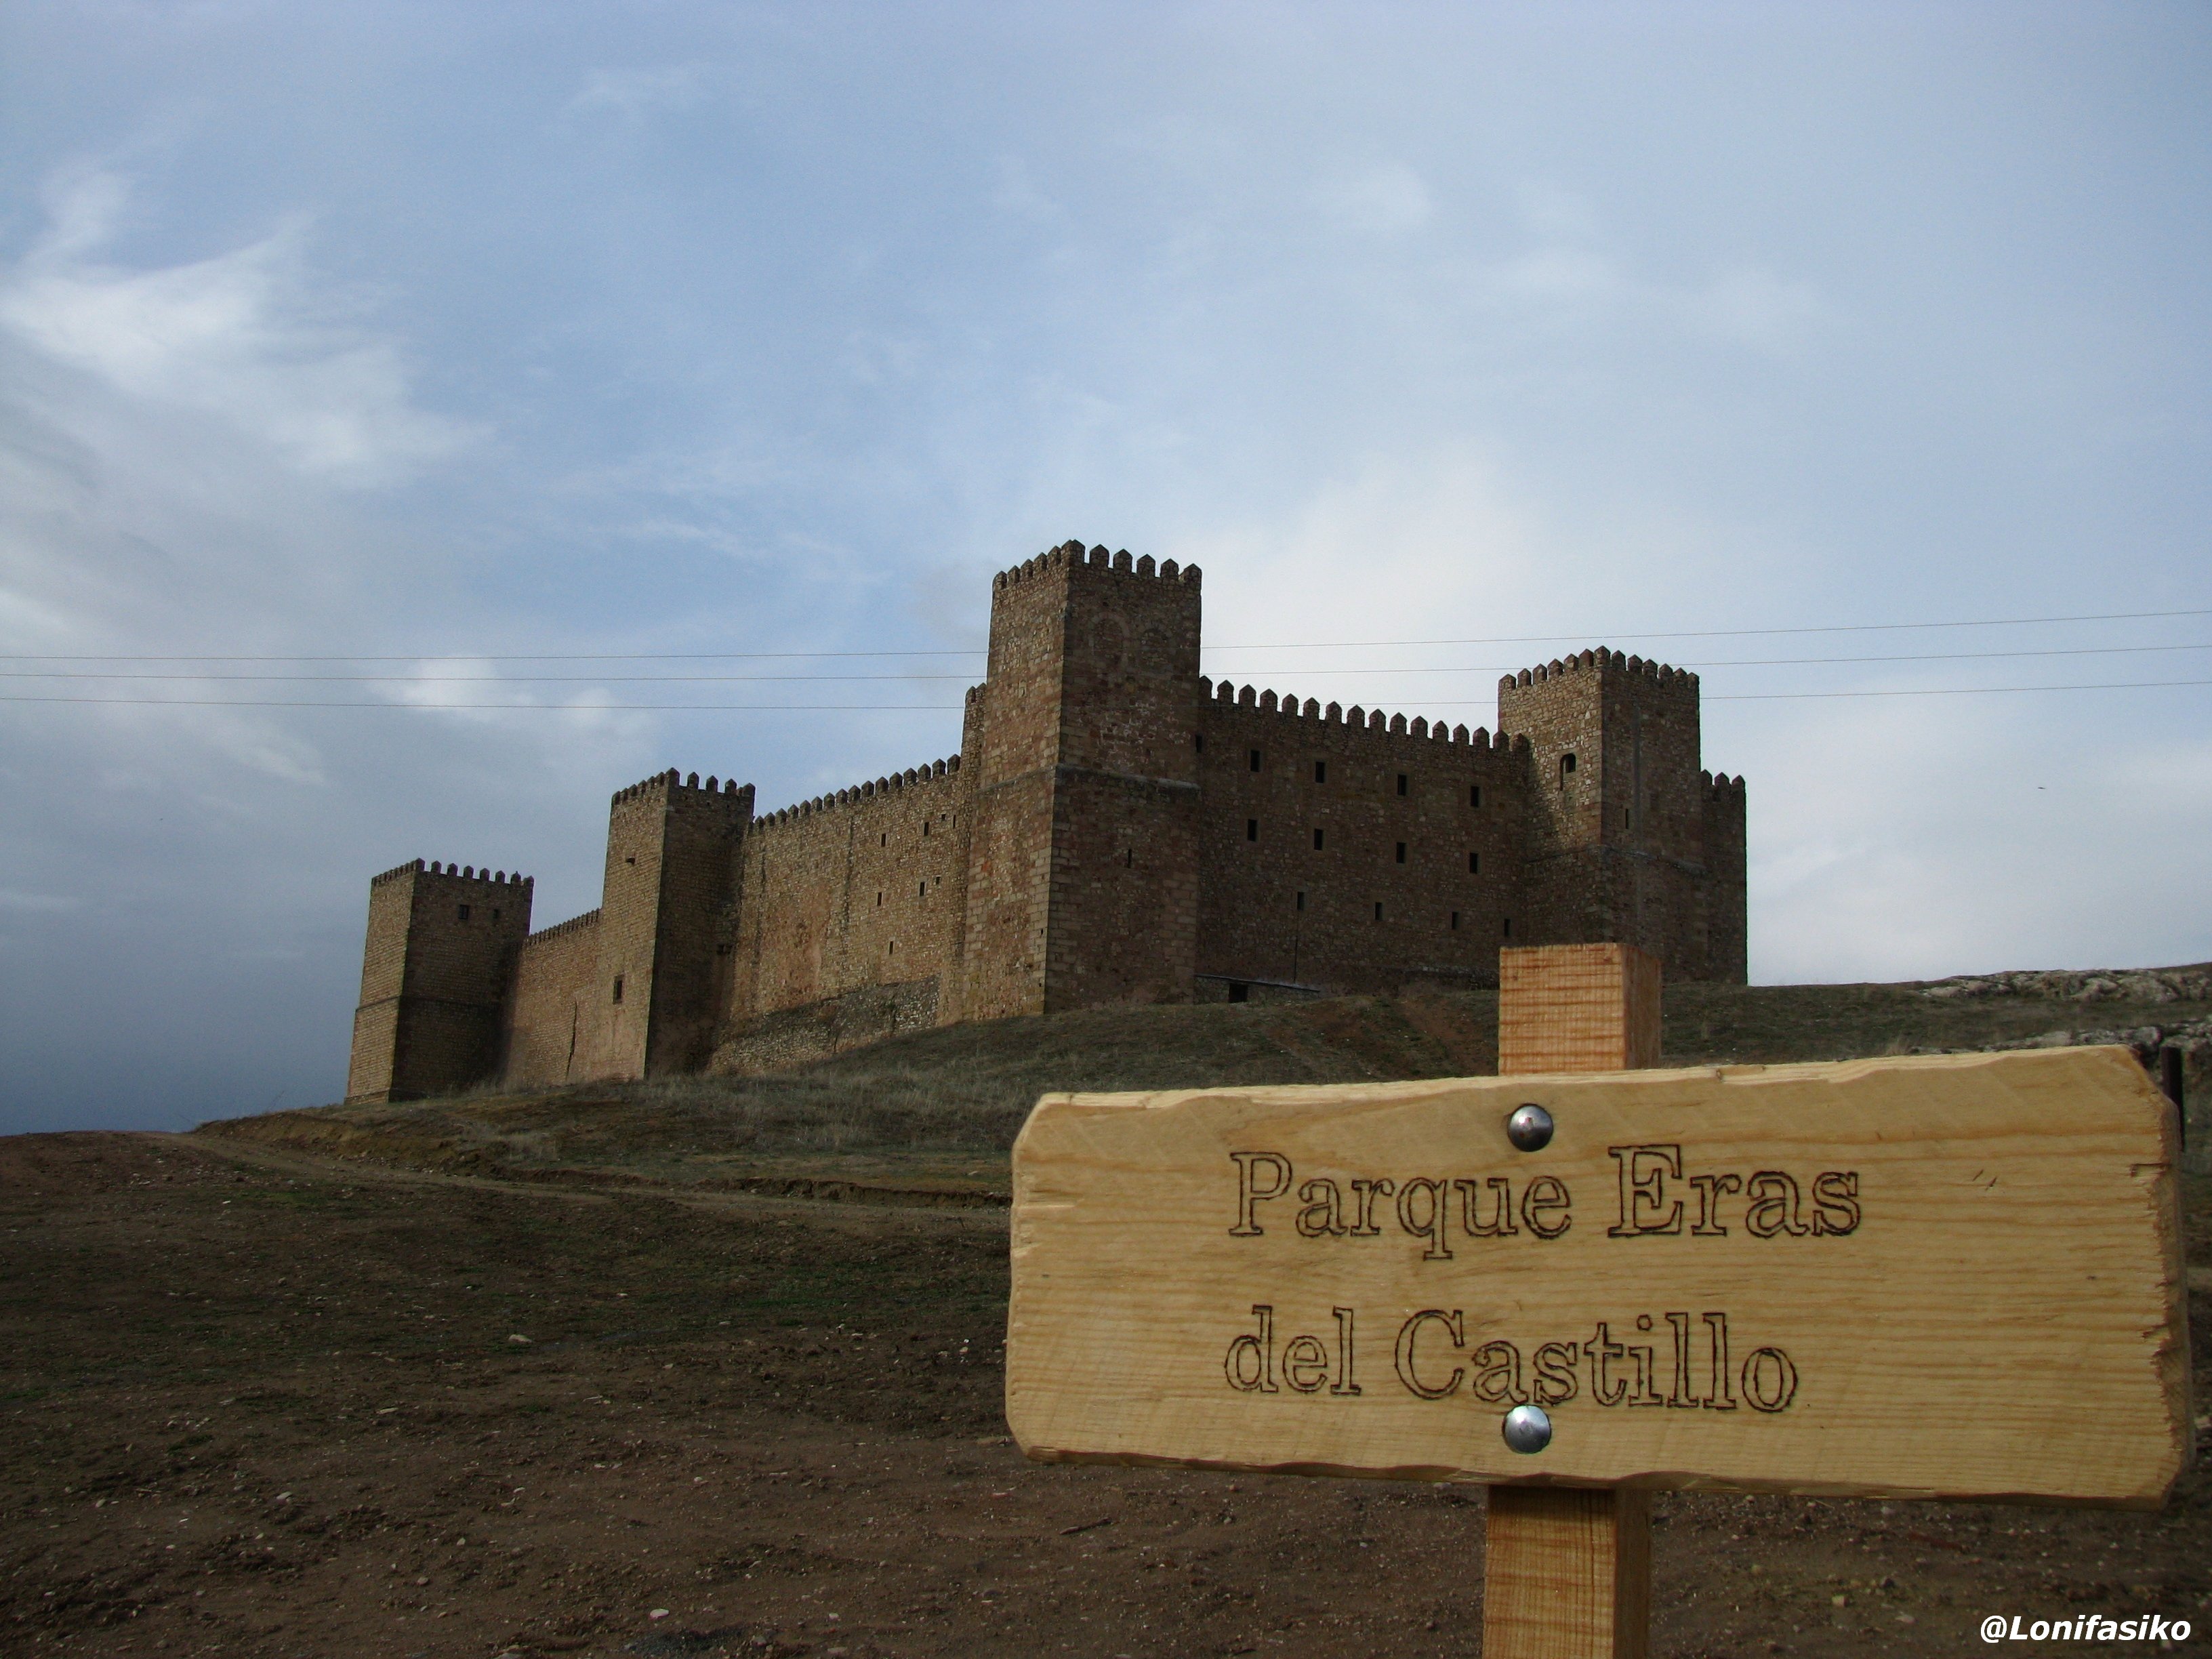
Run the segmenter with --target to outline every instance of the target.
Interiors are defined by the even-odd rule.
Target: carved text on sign
[[[1237,1175],[1235,1219],[1228,1233],[1241,1239],[1266,1234],[1261,1205],[1291,1198],[1294,1230],[1304,1238],[1366,1238],[1384,1237],[1386,1221],[1394,1216],[1399,1232],[1424,1243],[1423,1260],[1451,1260],[1455,1236],[1471,1242],[1528,1234],[1540,1240],[1558,1239],[1573,1225],[1573,1196],[1565,1182],[1555,1176],[1414,1175],[1395,1177],[1310,1175],[1301,1181],[1289,1157],[1273,1150],[1231,1152]],[[1806,1178],[1781,1169],[1686,1171],[1679,1143],[1609,1146],[1618,1176],[1607,1237],[1729,1237],[1733,1224],[1753,1237],[1850,1235],[1860,1225],[1859,1176],[1854,1170],[1820,1170]]]

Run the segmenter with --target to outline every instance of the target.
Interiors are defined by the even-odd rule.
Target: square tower
[[[533,884],[530,878],[425,863],[418,859],[373,878],[360,1000],[356,1012],[346,1096],[349,1103],[403,1101],[464,1088],[495,1074],[500,1063],[503,1010],[517,954],[529,930]]]
[[[1600,648],[1506,678],[1499,687],[1499,725],[1529,741],[1522,847],[1523,907],[1530,944],[1623,942],[1659,957],[1670,980],[1743,979],[1741,938],[1717,938],[1713,897],[1714,812],[1731,810],[1741,822],[1741,792],[1719,799],[1700,766],[1698,678],[1657,663]]]
[[[959,994],[939,1007],[945,1022],[1124,1002],[1190,1000],[1194,984],[1197,893],[1196,702],[1199,675],[1200,572],[1070,542],[994,579],[987,682],[969,700],[963,750],[975,779]]]

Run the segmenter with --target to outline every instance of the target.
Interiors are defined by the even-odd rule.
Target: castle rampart
[[[349,1099],[398,1098],[496,1079],[520,1085],[782,1065],[921,1025],[1121,1002],[1243,996],[1254,987],[1336,993],[1494,981],[1499,945],[1624,939],[1654,952],[1673,978],[1744,978],[1745,797],[1741,781],[1700,770],[1697,677],[1639,658],[1592,649],[1501,681],[1497,733],[1201,678],[1200,571],[1067,543],[994,578],[986,678],[965,696],[960,754],[755,817],[751,787],[666,770],[612,796],[600,908],[532,935],[528,880],[411,862],[374,878]]]

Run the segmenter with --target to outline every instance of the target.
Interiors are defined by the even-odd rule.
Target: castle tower
[[[943,1023],[1128,1001],[1189,1000],[1194,987],[1198,874],[1195,727],[1199,661],[1200,572],[1070,542],[995,578],[986,684],[970,699],[963,747],[975,790],[958,996],[940,1002]]]
[[[699,1070],[711,1052],[717,1006],[718,951],[735,877],[738,849],[753,815],[754,791],[751,785],[701,786],[696,772],[684,780],[672,769],[615,793],[611,804],[599,933],[599,983],[590,995],[599,1009],[590,1075],[627,1079]]]
[[[1744,979],[1741,919],[1742,788],[1701,773],[1698,684],[1696,675],[1601,648],[1509,677],[1499,684],[1499,725],[1530,742],[1522,859],[1528,943],[1631,943],[1662,958],[1668,980]],[[1736,921],[1717,912],[1720,886],[1733,882]],[[1715,869],[1714,855],[1734,861],[1733,872]]]
[[[529,929],[533,884],[530,878],[425,864],[419,858],[372,879],[361,996],[356,1017],[346,1097],[349,1103],[408,1100],[468,1086],[495,1074],[499,1065],[503,1006],[517,952]]]

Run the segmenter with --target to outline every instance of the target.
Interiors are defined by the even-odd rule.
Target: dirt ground
[[[737,1655],[1474,1655],[1479,1647],[1484,1526],[1479,1492],[1395,1484],[1027,1466],[1006,1440],[998,1404],[1006,1265],[1003,1210],[870,1207],[726,1194],[604,1194],[342,1164],[284,1149],[191,1138],[88,1134],[0,1139],[0,1650],[10,1654],[313,1656]],[[2197,1471],[2161,1514],[1670,1496],[1657,1506],[1654,1651],[1672,1656],[1957,1654],[1976,1648],[1984,1614],[2185,1616],[2212,1642],[2212,1482]],[[2191,1221],[2200,1414],[2211,1369],[2206,1182],[2192,1182]]]

